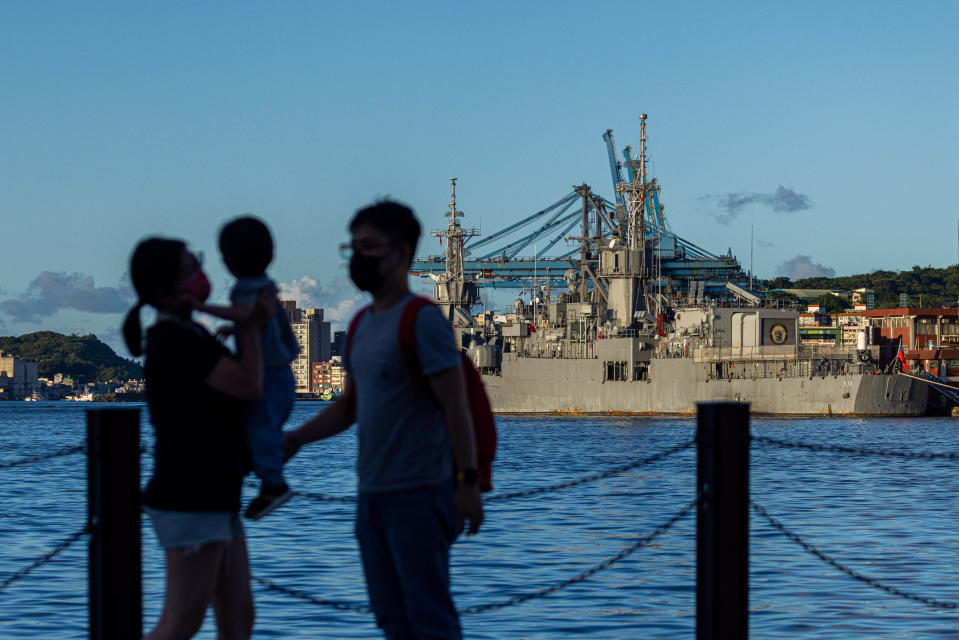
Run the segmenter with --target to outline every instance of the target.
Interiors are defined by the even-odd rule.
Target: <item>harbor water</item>
[[[792,450],[756,443],[751,454],[751,498],[796,533],[838,561],[889,586],[927,598],[959,602],[959,462]],[[487,504],[487,520],[480,535],[456,542],[453,552],[453,595],[459,608],[503,601],[567,580],[606,560],[668,520],[695,497],[695,447],[660,461],[573,488]],[[667,533],[610,567],[557,592],[503,609],[463,615],[465,637],[473,639],[640,638],[693,638],[695,633],[695,513],[677,522]],[[752,515],[750,537],[750,625],[752,638],[959,638],[959,611],[933,608],[876,589],[837,571]],[[693,438],[696,422],[690,418],[622,417],[504,417],[499,420],[500,444],[494,479],[497,494],[572,480],[659,452]],[[297,497],[262,521],[247,524],[253,574],[317,597],[363,605],[367,601],[352,529],[352,505]],[[0,471],[0,582],[83,526],[86,513],[86,461],[78,454]],[[82,539],[53,560],[0,592],[0,638],[84,638],[87,633],[87,543]],[[879,449],[959,453],[959,422],[951,418],[897,419],[753,419],[753,434],[786,440]],[[85,436],[85,410],[97,406],[86,403],[24,403],[0,402],[0,463],[81,444]],[[371,616],[311,604],[255,585],[257,638],[379,638]],[[304,450],[288,467],[288,479],[295,490],[345,496],[354,493],[355,436],[351,431]],[[163,560],[147,520],[143,520],[145,629],[156,621],[163,600]],[[299,424],[321,409],[324,403],[297,403],[291,424]],[[211,613],[198,638],[215,638]],[[143,408],[143,439],[149,443],[153,435]],[[143,475],[149,474],[150,456],[143,456]]]

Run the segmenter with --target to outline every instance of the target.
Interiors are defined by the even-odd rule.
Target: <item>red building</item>
[[[959,308],[897,308],[860,311],[861,317],[869,320],[877,343],[895,345],[901,341],[906,361],[910,368],[920,364],[928,371],[941,376],[946,375],[959,381]]]
[[[311,385],[312,393],[319,394],[332,391],[332,374],[330,362],[313,362],[311,365]]]

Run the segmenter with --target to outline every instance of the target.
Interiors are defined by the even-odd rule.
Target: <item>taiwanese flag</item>
[[[904,355],[904,351],[903,351],[901,342],[900,342],[897,354],[897,356],[901,363],[904,371],[908,371],[908,366],[905,359]]]

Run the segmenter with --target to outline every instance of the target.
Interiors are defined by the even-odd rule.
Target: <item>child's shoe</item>
[[[285,483],[281,485],[263,485],[258,496],[251,501],[244,513],[245,518],[253,520],[257,520],[265,516],[283,504],[292,497],[293,493],[287,484]]]

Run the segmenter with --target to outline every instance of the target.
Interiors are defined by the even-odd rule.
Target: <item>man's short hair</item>
[[[421,227],[412,209],[405,205],[391,200],[384,200],[358,210],[354,215],[349,224],[349,231],[353,232],[359,225],[368,225],[376,229],[393,242],[407,244],[411,249],[411,259],[415,257],[417,246],[421,233]]]
[[[221,229],[219,237],[219,248],[224,262],[233,273],[240,277],[255,277],[264,274],[268,265],[272,262],[274,250],[272,236],[266,224],[258,218],[249,215],[239,217],[229,222]]]

